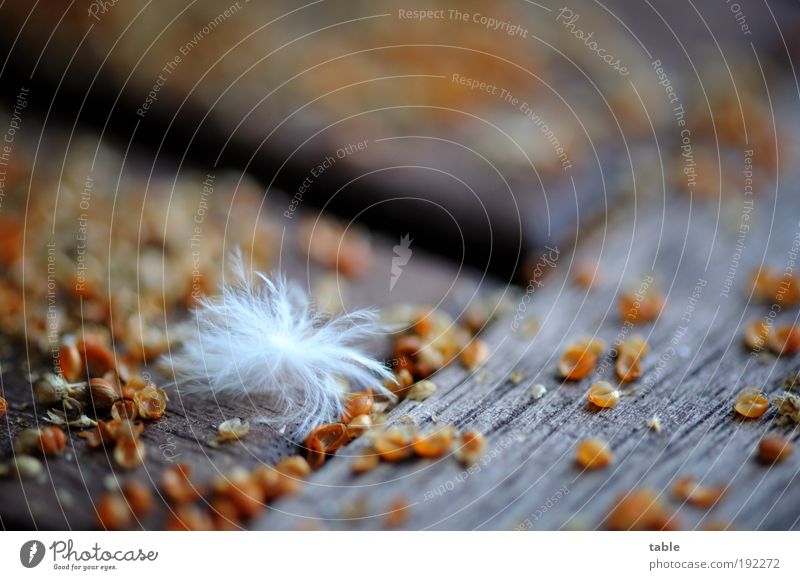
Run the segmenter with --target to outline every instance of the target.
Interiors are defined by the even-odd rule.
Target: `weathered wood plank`
[[[784,376],[799,369],[796,358],[752,357],[741,344],[741,323],[766,313],[764,307],[748,305],[744,287],[751,265],[760,263],[764,253],[781,266],[797,229],[797,200],[782,199],[773,223],[773,199],[760,197],[741,263],[735,271],[732,291],[726,297],[722,291],[735,252],[736,232],[729,227],[715,228],[716,207],[694,208],[684,199],[671,200],[665,216],[656,205],[639,209],[636,219],[623,214],[580,244],[576,255],[601,257],[606,283],[588,295],[566,283],[566,264],[573,256],[563,256],[558,273],[536,292],[535,308],[543,327],[533,339],[511,332],[508,320],[500,321],[485,334],[496,351],[488,363],[472,377],[459,368],[447,368],[434,378],[441,389],[424,403],[404,402],[393,412],[394,419],[410,414],[424,429],[437,421],[485,431],[492,449],[475,472],[467,472],[452,458],[381,466],[366,475],[352,476],[348,459],[335,458],[319,471],[298,497],[281,503],[258,524],[264,528],[319,527],[369,529],[386,527],[384,515],[393,499],[402,497],[412,505],[409,529],[480,529],[601,527],[618,494],[644,484],[660,491],[678,511],[679,526],[690,529],[701,528],[718,519],[744,529],[797,529],[800,525],[800,490],[797,485],[798,458],[768,469],[754,460],[756,442],[767,432],[786,433],[796,440],[797,433],[777,424],[773,413],[755,422],[735,420],[731,410],[733,395],[745,386],[763,386],[771,395],[780,391]],[[613,342],[621,328],[616,314],[615,295],[636,277],[650,273],[651,265],[668,299],[667,310],[655,324],[641,327],[653,347],[635,394],[608,411],[592,412],[584,402],[589,380],[563,385],[555,375],[556,358],[564,341],[589,333]],[[679,504],[670,497],[672,484],[681,475],[691,475],[704,484],[729,486],[725,499],[709,512]],[[609,440],[618,459],[610,469],[581,474],[573,459],[576,442],[589,434]],[[528,395],[532,383],[545,383],[550,393],[534,403]],[[660,416],[664,431],[655,434],[645,424],[653,414]],[[522,369],[527,379],[515,386],[508,378],[513,369]],[[695,306],[689,300],[699,282],[703,286]],[[358,442],[338,455],[352,454],[366,442]],[[797,311],[783,313],[792,322]],[[662,225],[668,231],[660,240]]]
[[[315,473],[299,496],[274,503],[254,527],[277,529],[320,527],[339,529],[385,528],[385,513],[392,501],[401,497],[412,503],[408,529],[478,529],[599,527],[618,494],[644,484],[668,496],[676,477],[689,474],[706,483],[729,485],[725,499],[709,513],[668,500],[677,509],[681,527],[695,529],[719,519],[745,529],[797,529],[800,525],[800,488],[796,485],[800,457],[768,469],[753,460],[756,443],[765,432],[787,433],[795,441],[798,434],[776,424],[773,412],[755,423],[735,420],[730,409],[733,395],[744,386],[761,386],[776,394],[785,375],[800,368],[796,357],[753,357],[741,346],[741,322],[765,314],[765,306],[749,305],[743,291],[750,267],[766,257],[781,268],[796,232],[799,200],[785,196],[776,207],[772,197],[759,197],[752,218],[752,226],[728,296],[722,292],[736,253],[736,223],[718,226],[717,207],[692,207],[685,198],[670,198],[665,213],[659,203],[641,202],[633,214],[625,211],[578,240],[576,252],[563,249],[555,272],[534,292],[529,310],[542,324],[535,337],[512,329],[510,317],[499,320],[484,333],[494,352],[485,367],[473,374],[453,365],[434,376],[440,390],[424,403],[404,402],[390,414],[395,421],[410,415],[425,429],[438,422],[485,431],[491,448],[479,468],[467,473],[454,458],[382,466],[360,477],[351,476],[348,455],[356,454],[367,441],[357,441]],[[244,441],[216,448],[208,445],[221,419],[255,414],[248,405],[174,400],[165,418],[150,425],[142,435],[150,453],[146,466],[131,474],[119,472],[104,452],[88,452],[80,439],[70,436],[71,452],[48,462],[48,479],[38,483],[0,479],[0,516],[4,527],[79,529],[95,526],[94,503],[112,479],[150,481],[157,487],[162,470],[177,460],[192,464],[199,483],[235,467],[275,462],[297,450],[283,435],[257,424]],[[634,394],[609,411],[593,412],[584,404],[588,381],[563,385],[554,372],[558,355],[565,342],[588,333],[613,343],[622,330],[616,311],[616,295],[651,272],[668,298],[666,310],[656,323],[635,329],[647,335],[653,349]],[[393,241],[375,238],[376,262],[372,274],[351,289],[352,306],[407,301],[450,304],[481,277],[417,252],[405,271],[399,295],[387,292]],[[6,460],[14,436],[25,424],[34,425],[41,410],[31,405],[31,393],[19,367],[20,353],[8,352],[3,355],[3,389],[14,411],[3,416],[0,443]],[[589,434],[605,438],[612,444],[617,459],[612,468],[581,474],[573,460],[575,443]],[[569,283],[570,263],[587,257],[601,260],[604,282],[589,293]],[[282,245],[281,267],[301,281],[320,272],[297,254],[290,223]],[[161,527],[168,508],[163,498],[155,515],[138,523],[145,530]],[[528,394],[532,383],[544,383],[550,392],[535,403]],[[662,419],[663,431],[658,435],[645,426],[654,413]],[[512,370],[522,370],[525,379],[517,385],[508,378]],[[699,281],[705,281],[695,305],[690,302]],[[608,358],[600,366],[607,377],[613,370]],[[794,320],[797,311],[786,312],[781,319]]]

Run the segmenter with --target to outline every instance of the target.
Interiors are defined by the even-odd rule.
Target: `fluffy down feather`
[[[195,312],[196,327],[190,328],[179,352],[165,362],[172,367],[176,386],[181,395],[208,394],[217,397],[251,397],[255,406],[265,402],[276,415],[262,418],[267,423],[294,426],[299,437],[311,428],[338,416],[342,411],[341,388],[336,379],[344,379],[356,388],[368,388],[388,394],[382,384],[383,380],[392,380],[392,375],[382,364],[362,353],[358,346],[382,332],[375,311],[361,310],[331,318],[316,313],[303,289],[277,274],[271,281],[265,274],[246,275],[240,254],[233,257],[234,282],[223,286],[221,297],[203,298]]]

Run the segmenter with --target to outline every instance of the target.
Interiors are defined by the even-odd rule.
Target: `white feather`
[[[221,296],[202,299],[195,311],[196,328],[188,332],[181,349],[170,361],[180,395],[209,394],[215,397],[252,398],[254,404],[267,403],[276,414],[263,419],[267,423],[294,426],[298,435],[303,437],[309,428],[334,419],[342,412],[341,387],[336,378],[344,379],[355,388],[368,388],[392,396],[382,385],[383,380],[393,380],[392,374],[381,364],[359,350],[363,343],[381,333],[377,314],[370,310],[361,310],[330,318],[314,311],[309,299],[300,287],[277,275],[272,280],[258,272],[253,279],[245,274],[241,257],[237,252],[233,258],[234,282],[223,286]]]

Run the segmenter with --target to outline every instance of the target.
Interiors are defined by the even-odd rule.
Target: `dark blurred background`
[[[137,155],[145,172],[151,163],[166,173],[231,168],[256,176],[265,196],[277,198],[277,207],[313,207],[397,236],[409,234],[419,246],[505,278],[525,278],[526,260],[547,244],[570,245],[618,204],[657,202],[663,195],[690,195],[713,200],[724,198],[730,183],[725,156],[751,146],[758,150],[756,171],[765,182],[778,174],[777,152],[782,143],[779,115],[781,91],[796,89],[800,3],[790,0],[725,2],[641,1],[586,2],[414,3],[390,1],[239,2],[55,1],[5,3],[0,9],[4,58],[0,91],[10,112],[21,88],[28,88],[26,110],[49,130],[89,132]],[[683,136],[673,107],[684,106],[699,181],[687,184],[680,147]]]

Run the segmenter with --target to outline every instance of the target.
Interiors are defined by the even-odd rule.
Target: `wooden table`
[[[348,457],[368,443],[358,439],[313,474],[299,495],[275,502],[251,527],[263,529],[385,529],[387,512],[398,499],[410,504],[407,529],[603,529],[607,514],[620,495],[642,485],[655,488],[676,511],[676,523],[683,529],[700,529],[720,523],[734,529],[800,529],[800,453],[770,468],[755,460],[756,444],[765,433],[782,433],[797,442],[797,431],[779,424],[772,408],[760,420],[740,421],[732,413],[732,400],[741,388],[755,386],[777,395],[786,375],[800,370],[798,356],[753,355],[742,346],[742,324],[765,314],[769,306],[749,304],[747,290],[751,268],[762,261],[785,268],[793,239],[800,234],[800,198],[782,184],[780,194],[765,192],[755,197],[743,245],[737,246],[745,199],[734,191],[724,204],[691,202],[683,196],[631,200],[627,207],[579,238],[574,249],[562,248],[556,268],[534,292],[527,312],[541,324],[538,333],[512,330],[513,311],[493,323],[483,334],[493,351],[486,365],[472,374],[455,364],[432,376],[439,390],[425,402],[403,401],[390,414],[391,421],[414,419],[424,431],[441,422],[485,432],[490,451],[469,471],[452,457],[382,465],[365,475],[352,476]],[[95,527],[94,504],[104,489],[131,478],[157,485],[163,469],[175,462],[191,463],[199,482],[238,466],[274,462],[297,451],[283,435],[257,424],[243,441],[216,447],[209,444],[221,419],[255,414],[246,406],[203,404],[173,398],[165,418],[149,425],[142,437],[149,450],[146,466],[133,473],[117,471],[107,453],[91,451],[72,433],[67,454],[47,461],[47,478],[40,482],[0,479],[0,522],[5,529],[23,527],[77,529]],[[615,408],[598,412],[587,407],[585,396],[590,380],[563,384],[555,372],[558,357],[566,342],[589,333],[613,344],[623,328],[617,313],[617,296],[650,274],[667,298],[666,310],[656,322],[633,330],[646,336],[652,348],[634,392]],[[458,265],[416,252],[405,269],[397,295],[387,292],[393,241],[375,236],[376,266],[362,283],[353,285],[352,305],[399,302],[431,303],[442,297],[447,307],[481,280],[480,273],[459,271]],[[41,418],[42,409],[32,405],[31,390],[17,363],[21,352],[4,352],[2,360],[2,386],[12,409],[1,419],[0,450],[7,459],[13,434]],[[724,499],[710,511],[682,504],[671,495],[675,480],[688,474],[704,484],[728,486]],[[617,460],[609,468],[583,473],[574,460],[576,442],[587,436],[604,437],[611,445]],[[602,281],[590,292],[571,283],[570,268],[583,259],[600,260]],[[280,265],[294,276],[307,279],[306,263],[286,244]],[[167,509],[163,499],[161,509],[138,525],[149,530],[160,527]],[[536,382],[549,390],[543,398],[534,401],[529,393]],[[797,310],[783,310],[780,322],[796,322]],[[654,414],[662,420],[660,434],[647,427]],[[514,309],[522,296],[518,287],[509,294]],[[505,281],[484,281],[480,288],[507,286]],[[611,377],[614,366],[605,358],[599,365]],[[521,371],[522,381],[511,381],[511,371]]]

